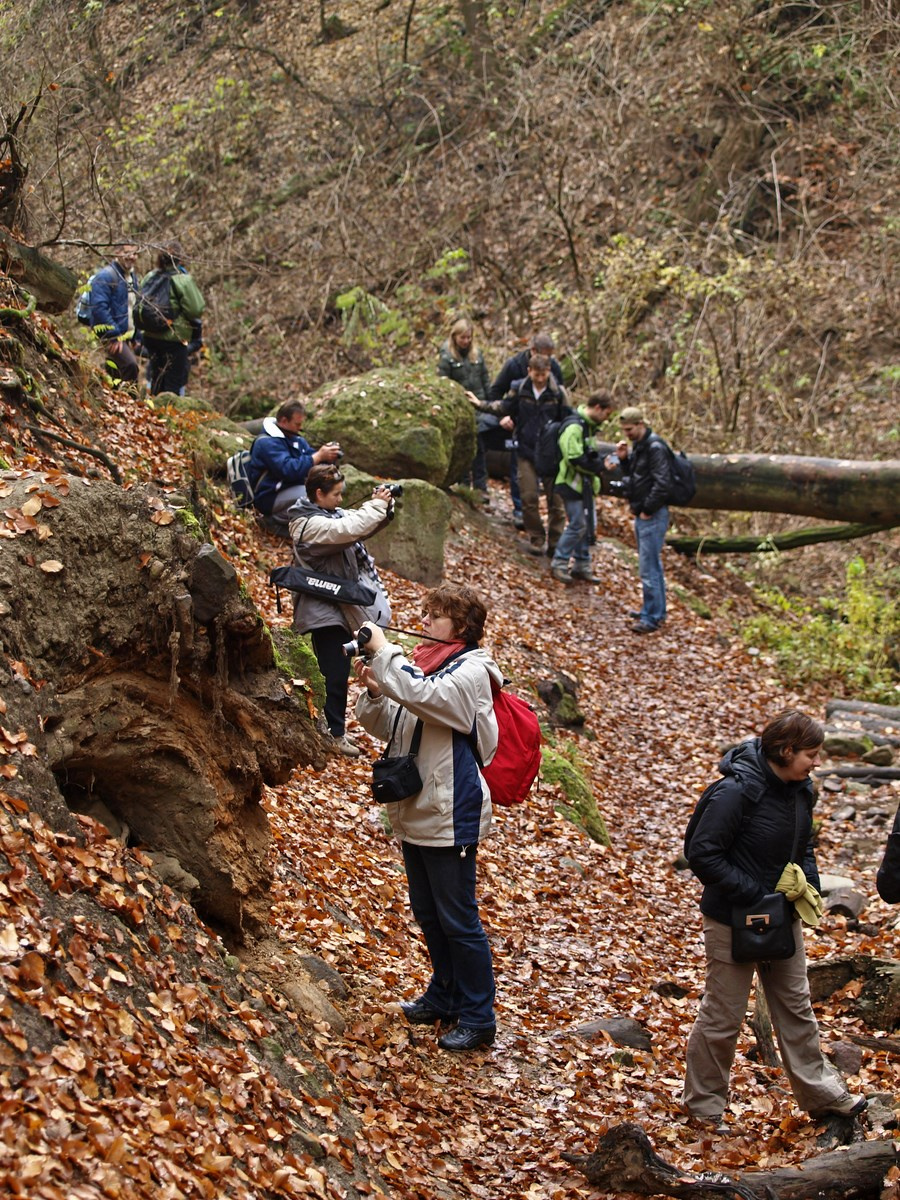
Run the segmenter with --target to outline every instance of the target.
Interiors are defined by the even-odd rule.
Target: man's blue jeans
[[[666,590],[661,555],[669,520],[668,506],[663,506],[648,518],[635,517],[635,533],[638,551],[640,576],[642,587],[642,605],[639,621],[656,628],[666,618]]]
[[[495,988],[490,947],[479,916],[475,895],[477,846],[464,848],[423,846],[402,841],[412,911],[423,933],[433,969],[432,978],[421,999],[442,1015],[458,1018],[460,1025],[471,1028],[493,1027],[496,1023],[493,1007]]]
[[[576,565],[590,566],[590,552],[588,540],[588,525],[584,497],[570,498],[566,492],[557,492],[565,507],[567,519],[567,524],[556,545],[552,561],[552,567],[567,567],[570,559],[574,559]]]

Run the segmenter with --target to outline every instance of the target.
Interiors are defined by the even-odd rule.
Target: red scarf
[[[412,655],[413,662],[426,675],[430,675],[439,669],[448,659],[466,648],[467,644],[459,639],[449,643],[439,642],[421,643],[414,648]]]

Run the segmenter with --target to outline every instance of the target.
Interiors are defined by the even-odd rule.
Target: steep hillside
[[[460,1060],[438,1050],[431,1031],[407,1027],[397,1003],[420,993],[428,969],[407,905],[401,858],[367,790],[374,744],[357,729],[368,756],[302,768],[263,797],[271,832],[268,936],[236,946],[206,925],[187,902],[159,880],[141,844],[116,842],[88,817],[45,820],[49,799],[40,782],[41,686],[25,656],[4,664],[0,686],[0,978],[0,1191],[31,1200],[323,1197],[332,1200],[378,1195],[400,1200],[596,1197],[560,1153],[589,1151],[607,1127],[627,1119],[641,1124],[662,1153],[685,1170],[802,1160],[816,1152],[817,1126],[793,1107],[781,1072],[758,1063],[748,1034],[740,1040],[727,1135],[713,1142],[684,1121],[678,1108],[685,1042],[703,984],[696,884],[673,866],[689,811],[725,743],[756,729],[772,709],[795,699],[820,712],[822,690],[796,697],[730,633],[725,614],[753,607],[746,589],[722,566],[699,567],[666,554],[674,595],[667,629],[636,647],[625,614],[639,592],[627,518],[611,498],[600,503],[599,587],[562,588],[518,548],[504,487],[495,484],[487,516],[457,501],[446,563],[447,578],[469,580],[490,597],[489,645],[524,696],[563,672],[576,687],[584,725],[555,729],[548,767],[526,806],[497,815],[495,833],[480,850],[481,900],[497,968],[499,1032],[495,1047]],[[272,628],[287,622],[275,612],[266,571],[285,554],[195,472],[187,440],[195,414],[110,392],[82,366],[86,389],[71,385],[78,362],[48,322],[14,319],[16,336],[29,326],[29,369],[71,441],[101,438],[128,488],[154,477],[161,495],[190,492]],[[854,954],[896,958],[900,947],[897,917],[873,896],[873,874],[896,801],[896,787],[822,792],[820,865],[850,878],[869,900],[859,923],[831,913],[808,942],[811,959]],[[866,1032],[852,984],[818,1006],[827,1053],[840,1058],[852,1085],[875,1098],[870,1137],[893,1127],[894,1059]],[[76,447],[44,441],[23,427],[23,396],[4,398],[0,453],[10,469],[0,490],[59,488],[65,470],[84,492],[107,465]],[[67,558],[52,515],[37,521],[23,506],[3,512],[0,565],[24,550]],[[610,846],[589,839],[567,816],[575,766],[595,797],[610,832]],[[399,627],[417,628],[423,588],[386,573]],[[323,1020],[296,1003],[295,979],[300,959],[320,973]],[[643,1028],[643,1048],[623,1049],[593,1022],[632,1019]],[[1,597],[7,619],[15,598]]]
[[[20,222],[35,241],[47,242],[86,275],[103,246],[127,229],[150,247],[178,233],[210,301],[204,386],[224,410],[257,413],[273,400],[378,362],[433,357],[449,314],[465,308],[476,315],[492,368],[536,326],[553,330],[578,387],[612,385],[620,399],[648,398],[660,425],[694,447],[844,451],[864,428],[867,453],[886,458],[896,453],[897,345],[896,111],[897,23],[891,0],[655,3],[529,0],[508,6],[382,0],[205,4],[125,3],[70,9],[25,2],[0,17],[4,41],[3,110],[10,115],[42,93],[22,141],[32,184]]]

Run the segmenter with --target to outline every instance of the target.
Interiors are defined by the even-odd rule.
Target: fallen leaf
[[[63,563],[57,560],[46,560],[40,564],[40,569],[46,573],[51,574],[55,574],[64,570],[64,566]]]

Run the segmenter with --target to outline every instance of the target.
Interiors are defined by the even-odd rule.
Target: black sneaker
[[[484,1046],[490,1045],[494,1042],[496,1034],[496,1027],[492,1026],[480,1028],[458,1026],[438,1039],[438,1044],[442,1049],[453,1052],[466,1052]]]
[[[421,1000],[410,1002],[401,1002],[401,1009],[409,1024],[432,1025],[439,1021],[445,1024],[453,1024],[457,1020],[456,1016],[443,1014],[439,1012],[426,1002]]]

